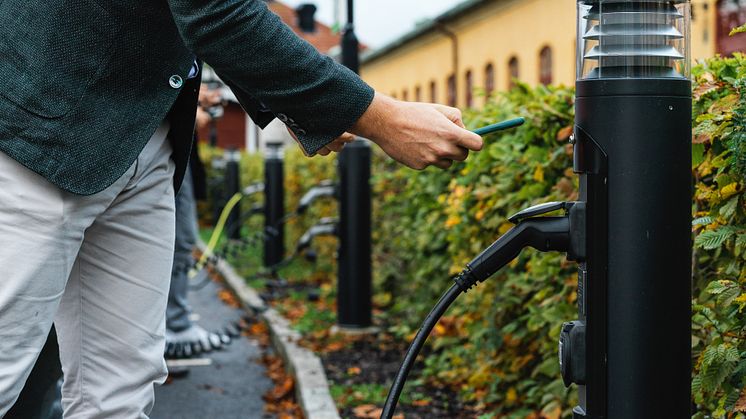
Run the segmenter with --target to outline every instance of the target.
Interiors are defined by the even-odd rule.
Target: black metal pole
[[[339,253],[337,310],[339,326],[346,328],[364,328],[372,326],[372,312],[371,227],[371,200],[370,175],[371,149],[365,140],[358,139],[346,146],[339,158],[340,192],[340,209],[341,213],[339,231],[340,246]]]
[[[337,310],[337,324],[344,328],[360,329],[372,326],[372,285],[371,250],[371,201],[370,178],[371,151],[368,142],[359,138],[347,145],[339,156],[340,197],[339,254]],[[354,17],[353,0],[347,0],[347,22],[342,40],[342,63],[354,72],[359,73],[359,43],[354,31]]]
[[[240,179],[240,154],[235,150],[227,150],[226,155],[225,180],[225,193],[226,199],[229,199],[241,190]],[[241,206],[239,201],[229,214],[226,222],[228,235],[229,238],[237,240],[241,238]]]
[[[284,217],[284,166],[282,149],[280,144],[268,144],[265,159],[265,187],[264,191],[265,199],[265,228],[264,251],[264,263],[265,267],[270,267],[278,264],[283,260],[285,251],[284,242],[284,225],[280,223]]]
[[[218,139],[217,122],[215,119],[211,118],[209,124],[209,143],[211,147],[217,147]]]
[[[354,72],[359,74],[359,42],[354,30],[354,9],[353,0],[347,0],[347,22],[344,29],[344,33],[341,41],[342,45],[342,64]]]

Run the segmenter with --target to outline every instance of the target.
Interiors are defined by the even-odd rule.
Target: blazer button
[[[284,123],[287,122],[288,122],[289,119],[287,115],[283,113],[279,113],[276,115],[279,120]]]
[[[177,75],[172,75],[169,79],[169,83],[172,88],[177,89],[181,88],[183,84],[183,80],[181,76]]]

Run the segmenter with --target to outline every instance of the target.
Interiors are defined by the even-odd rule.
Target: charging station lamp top
[[[578,80],[632,78],[690,78],[690,41],[691,9],[690,0],[578,0],[578,56],[577,75]]]

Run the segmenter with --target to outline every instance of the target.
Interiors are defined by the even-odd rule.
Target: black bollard
[[[265,187],[264,191],[265,199],[265,228],[264,251],[264,267],[273,267],[282,261],[285,253],[284,238],[284,227],[282,223],[284,216],[284,168],[282,144],[270,143],[266,152],[265,161]]]
[[[241,192],[240,177],[240,153],[235,150],[229,150],[226,152],[225,181],[225,196],[226,202],[232,198],[237,193]],[[230,212],[226,224],[226,231],[230,239],[240,240],[241,236],[241,206],[239,201]]]
[[[579,404],[573,409],[573,419],[691,418],[691,134],[692,101],[688,51],[689,0],[616,1],[578,0],[579,37],[578,46],[579,65],[576,89],[575,170],[580,176],[580,199],[587,202],[587,259],[579,268],[578,320],[564,324],[560,340],[561,368],[566,384],[577,383]]]
[[[340,201],[338,288],[337,305],[338,325],[343,328],[358,329],[366,328],[372,326],[372,280],[371,257],[371,198],[370,177],[371,149],[366,140],[357,139],[346,147],[339,155]]]

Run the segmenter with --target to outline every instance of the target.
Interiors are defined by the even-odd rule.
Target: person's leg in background
[[[166,358],[187,357],[222,347],[225,341],[217,334],[208,332],[201,327],[193,323],[190,318],[192,311],[188,303],[187,295],[189,290],[189,272],[194,266],[194,261],[193,253],[198,233],[196,203],[193,186],[191,171],[189,168],[185,174],[184,181],[176,197],[176,234],[173,265],[166,314]]]
[[[194,197],[190,170],[187,170],[181,187],[176,196],[175,204],[176,218],[176,235],[174,251],[174,263],[173,263],[166,316],[166,326],[168,331],[180,331],[185,330],[192,326],[190,318],[191,309],[187,301],[188,283],[188,274],[194,263],[193,253],[197,235],[196,204]]]
[[[62,410],[60,402],[59,382],[61,381],[62,373],[59,358],[59,350],[54,326],[50,332],[46,342],[17,401],[4,417],[4,419],[62,419]]]
[[[162,382],[166,376],[166,366],[163,358],[166,304],[173,256],[174,236],[174,198],[173,181],[174,163],[170,160],[171,148],[165,137],[166,128],[161,127],[141,153],[135,165],[136,171],[122,191],[86,231],[84,241],[74,265],[55,320],[60,344],[61,360],[65,378],[62,393],[66,419],[127,418],[146,418],[154,403],[154,383]]]

